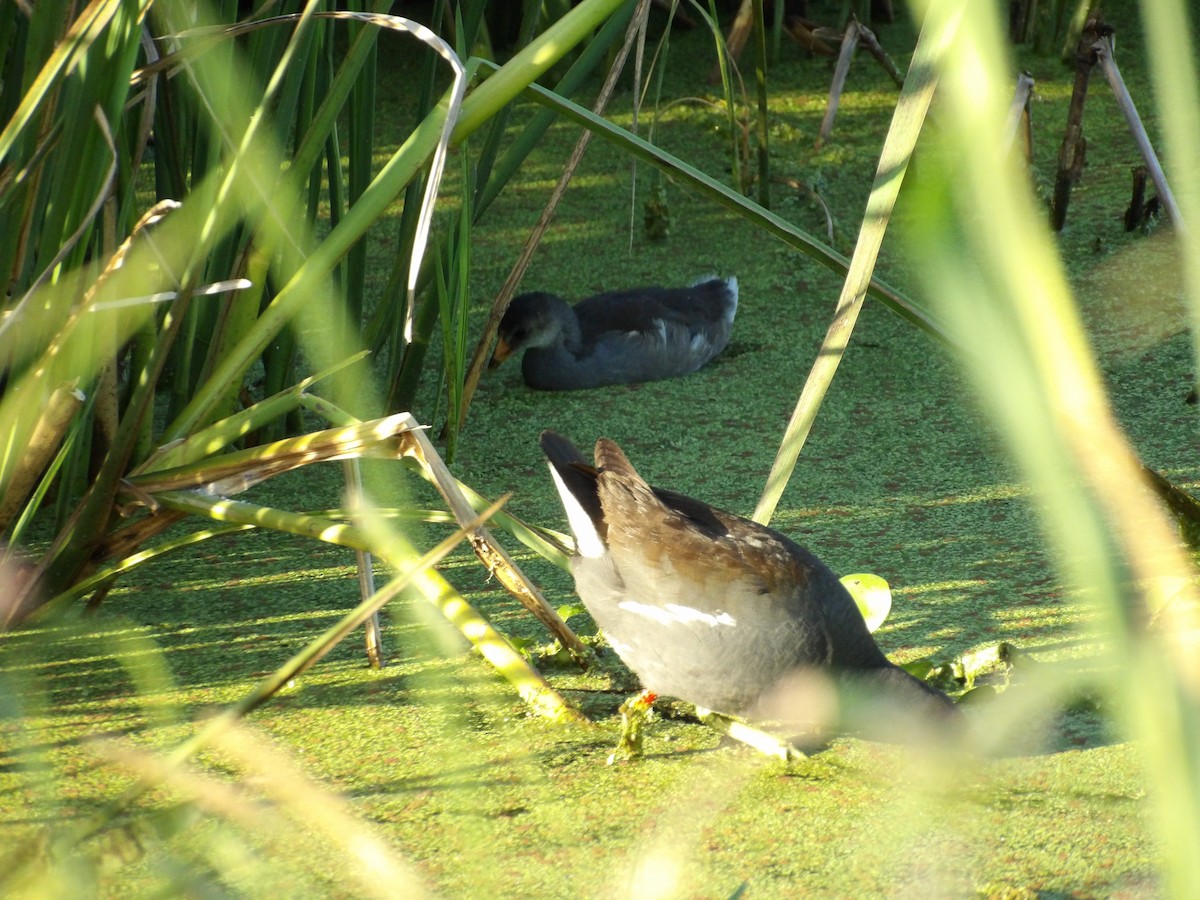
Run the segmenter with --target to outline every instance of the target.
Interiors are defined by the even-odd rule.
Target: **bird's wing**
[[[602,440],[597,443],[596,458],[601,471],[597,482],[608,533],[608,548],[627,595],[627,601],[667,612],[679,618],[724,625],[731,639],[738,641],[759,640],[758,632],[787,633],[786,641],[800,641],[801,647],[787,648],[814,664],[827,661],[831,652],[822,606],[812,598],[808,583],[811,573],[793,557],[785,539],[772,532],[673,492],[655,492],[637,473],[614,442]]]
[[[727,319],[731,318],[730,289],[726,282],[716,280],[685,288],[642,288],[609,292],[585,299],[573,307],[583,333],[591,336],[595,342],[612,333],[630,334],[639,333],[655,339],[667,331],[685,330],[689,337],[729,328]]]

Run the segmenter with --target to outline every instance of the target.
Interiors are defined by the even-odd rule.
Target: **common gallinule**
[[[618,655],[650,692],[672,696],[719,713],[800,723],[812,720],[791,688],[815,673],[828,675],[843,708],[840,725],[872,737],[907,740],[962,717],[950,699],[891,663],[877,645],[850,595],[830,569],[813,554],[776,531],[688,497],[646,484],[613,440],[597,440],[594,467],[564,437],[547,430],[539,438],[577,543],[571,566],[578,594]],[[857,713],[846,719],[847,698]]]
[[[723,350],[728,342],[738,303],[737,279],[708,278],[685,288],[651,287],[604,293],[582,300],[573,307],[560,297],[547,293],[526,293],[513,299],[498,328],[499,339],[488,368],[495,368],[511,354],[523,352],[522,369],[526,385],[539,390],[576,390],[613,384],[645,382],[678,376],[697,370]]]

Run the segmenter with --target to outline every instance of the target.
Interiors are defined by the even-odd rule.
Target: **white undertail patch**
[[[604,556],[607,550],[595,526],[580,503],[570,491],[552,463],[549,468],[556,487],[559,493],[567,515],[570,528],[575,537],[577,554],[587,558],[598,558]]]

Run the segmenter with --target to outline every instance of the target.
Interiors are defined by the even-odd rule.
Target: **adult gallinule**
[[[680,494],[648,486],[613,441],[601,438],[595,445],[595,466],[587,463],[570,441],[548,430],[539,438],[577,543],[572,569],[578,594],[618,655],[650,692],[677,697],[717,713],[809,723],[812,719],[792,688],[816,672],[831,676],[838,697],[858,699],[851,726],[871,737],[908,739],[922,733],[922,725],[937,727],[961,718],[951,700],[891,663],[876,644],[854,602],[832,571],[817,557],[778,532]]]
[[[498,328],[499,339],[488,368],[495,368],[511,354],[523,352],[522,369],[526,385],[539,390],[575,390],[614,384],[652,381],[686,374],[702,367],[727,346],[738,303],[737,279],[709,278],[685,288],[651,287],[605,293],[585,299],[572,307],[564,299],[549,293],[526,293],[513,299]]]

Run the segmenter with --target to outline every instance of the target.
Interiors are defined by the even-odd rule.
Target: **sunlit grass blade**
[[[165,490],[155,494],[153,499],[164,508],[239,526],[264,528],[287,533],[357,550],[368,551],[372,549],[370,541],[353,524],[321,516],[296,512],[208,494],[196,491]]]
[[[856,245],[834,315],[792,415],[753,516],[755,521],[765,524],[770,521],[793,471],[801,450],[846,349],[864,301],[870,289],[876,262],[908,164],[922,130],[937,82],[936,67],[947,42],[953,41],[953,32],[932,34],[922,29],[880,158]]]
[[[322,371],[303,379],[291,387],[241,410],[191,435],[181,442],[160,447],[153,455],[133,470],[131,474],[137,475],[179,467],[211,455],[236,441],[247,434],[261,428],[301,406],[301,399],[308,389],[338,372],[363,360],[367,355],[366,351],[361,351]]]
[[[26,502],[36,482],[64,441],[72,420],[87,399],[73,384],[61,385],[52,392],[19,459],[12,474],[5,473],[0,480],[3,490],[0,506],[0,533],[4,532],[13,518]]]
[[[136,493],[151,494],[159,491],[201,487],[218,493],[236,493],[275,475],[312,463],[361,456],[376,445],[396,436],[410,427],[411,419],[405,413],[326,430],[229,453],[170,468],[158,469],[129,477],[126,482]]]
[[[486,568],[579,660],[588,660],[591,655],[590,651],[571,630],[544,597],[538,588],[494,539],[486,528],[481,527],[471,533],[472,548]],[[438,490],[456,520],[462,525],[469,521],[479,509],[479,496],[457,480],[451,473],[435,447],[415,420],[409,414],[399,414],[398,418],[407,421],[409,427],[401,440],[398,453],[415,464],[424,478]],[[506,520],[521,539],[553,560],[562,553],[522,523],[512,520]],[[312,398],[305,401],[309,408],[333,422],[349,425],[356,421],[352,416],[327,401]],[[468,499],[468,492],[475,500]]]

